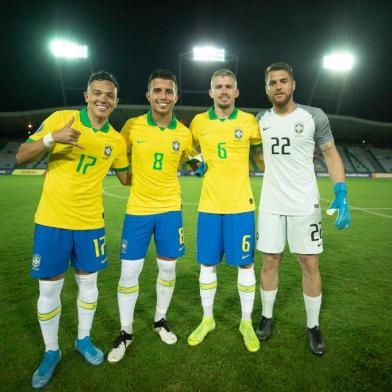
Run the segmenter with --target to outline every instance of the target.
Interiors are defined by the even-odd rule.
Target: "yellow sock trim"
[[[173,287],[175,284],[176,280],[166,281],[168,280],[159,279],[158,281],[160,285],[167,287]]]
[[[118,291],[119,293],[128,294],[137,292],[139,290],[139,286],[138,285],[131,287],[124,287],[119,285],[118,287]]]
[[[84,309],[91,310],[97,309],[96,308],[97,306],[97,302],[92,303],[88,303],[80,300],[78,300],[78,306],[79,306]]]
[[[238,290],[242,292],[250,293],[251,292],[255,292],[256,288],[256,285],[248,286],[246,286],[238,284]]]
[[[59,306],[50,312],[46,313],[39,313],[39,312],[37,313],[39,321],[47,321],[51,319],[61,312],[61,305]]]

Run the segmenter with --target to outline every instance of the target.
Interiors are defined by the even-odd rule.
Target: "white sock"
[[[77,304],[78,316],[78,339],[82,339],[87,336],[90,336],[90,332],[92,325],[96,309],[98,296],[97,279],[98,272],[85,275],[75,274],[75,278],[78,288]]]
[[[254,300],[255,298],[256,282],[253,264],[250,268],[238,268],[238,290],[240,298],[241,307],[242,315],[242,320],[251,320],[251,316],[253,309]]]
[[[217,281],[216,266],[208,266],[201,264],[200,271],[199,279],[200,289],[200,294],[204,317],[213,317],[213,308],[214,300],[217,288]]]
[[[38,318],[45,346],[46,351],[52,350],[54,351],[59,350],[58,341],[59,322],[61,313],[61,303],[60,296],[64,281],[64,279],[53,281],[39,280],[39,296],[37,304],[37,308]]]
[[[162,318],[166,318],[166,314],[170,304],[172,297],[175,285],[176,273],[176,260],[164,260],[157,258],[157,263],[159,271],[156,284],[157,301],[156,310],[154,321],[156,322],[162,319]]]
[[[262,315],[267,318],[272,318],[273,312],[273,308],[278,288],[268,291],[264,290],[260,287],[261,298],[262,306]]]
[[[119,311],[120,317],[121,329],[130,335],[133,331],[133,327],[134,311],[139,293],[139,289],[138,280],[144,264],[144,259],[140,259],[136,260],[121,260],[121,274],[118,287],[118,292],[117,294]]]
[[[309,296],[304,293],[303,292],[305,306],[307,317],[307,326],[308,328],[312,328],[316,326],[319,326],[319,314],[320,312],[322,295],[316,296],[318,297],[313,297]]]

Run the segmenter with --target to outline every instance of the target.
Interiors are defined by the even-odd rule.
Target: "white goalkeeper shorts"
[[[259,211],[256,240],[256,249],[264,253],[279,254],[283,252],[287,241],[291,253],[302,254],[319,254],[323,252],[323,247],[321,223],[321,212],[313,215],[303,216],[288,216],[275,214]]]

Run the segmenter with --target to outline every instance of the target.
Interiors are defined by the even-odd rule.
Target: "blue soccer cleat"
[[[87,362],[93,365],[99,365],[103,363],[104,359],[104,354],[101,350],[94,346],[92,342],[91,341],[91,337],[89,336],[84,337],[86,338],[80,339],[76,339],[75,343],[75,347],[78,352],[85,358]]]
[[[50,350],[45,352],[43,359],[36,371],[34,373],[32,379],[32,388],[42,388],[46,386],[50,381],[53,375],[55,369],[61,358],[61,354],[60,350],[52,351],[54,350]]]

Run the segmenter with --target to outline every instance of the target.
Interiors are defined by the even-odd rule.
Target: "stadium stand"
[[[377,122],[346,116],[328,115],[334,135],[338,150],[342,158],[347,173],[370,173],[379,172],[392,173],[392,123]],[[0,169],[7,169],[7,174],[11,169],[16,168],[15,156],[18,146],[31,134],[27,124],[31,124],[33,130],[38,128],[41,122],[52,113],[63,108],[48,108],[40,110],[0,113]],[[150,109],[148,105],[119,105],[111,117],[111,123],[119,130],[128,118],[140,115]],[[205,111],[207,107],[182,106],[176,106],[176,117],[188,126],[195,114]],[[262,157],[262,148],[251,148],[250,161],[250,172],[261,172],[265,169]],[[327,169],[322,155],[315,151],[315,171],[321,173],[326,173]],[[41,160],[24,168],[31,169],[45,169],[47,162],[47,156],[43,156]],[[241,108],[256,115],[261,110],[256,108]],[[189,170],[184,163],[179,169],[183,171]],[[78,109],[82,107],[75,106],[71,108]]]

